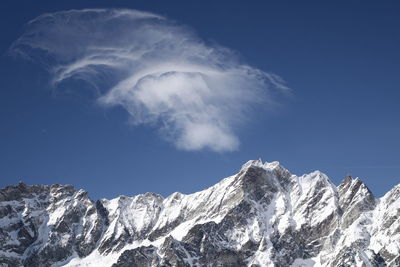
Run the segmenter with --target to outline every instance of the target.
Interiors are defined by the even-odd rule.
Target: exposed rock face
[[[300,177],[291,174],[277,162],[264,164],[260,161],[248,161],[238,173],[203,191],[188,195],[175,193],[165,199],[160,195],[149,193],[132,197],[123,196],[110,200],[103,199],[96,202],[90,200],[86,192],[82,190],[76,191],[72,186],[28,186],[22,183],[0,189],[0,266],[189,266],[400,266],[400,184],[380,199],[376,199],[361,180],[348,177],[337,187],[323,174],[317,171]]]

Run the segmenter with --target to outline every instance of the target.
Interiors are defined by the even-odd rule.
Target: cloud
[[[263,71],[243,63],[237,53],[227,48],[201,40],[191,29],[159,15],[134,10],[120,9],[88,9],[66,11],[41,15],[28,23],[24,34],[14,42],[10,50],[14,55],[40,62],[51,74],[51,85],[56,88],[71,81],[77,81],[88,84],[97,91],[97,102],[104,106],[121,106],[129,113],[130,121],[135,125],[146,124],[159,129],[162,136],[180,149],[187,150],[209,149],[215,151],[232,151],[238,149],[239,141],[235,131],[246,122],[253,107],[273,102],[270,95],[274,91],[288,91],[281,77]]]

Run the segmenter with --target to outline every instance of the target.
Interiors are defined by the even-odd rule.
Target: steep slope
[[[226,178],[217,184],[200,192],[188,195],[175,193],[166,198],[152,192],[132,197],[123,196],[110,200],[103,199],[95,202],[89,199],[87,193],[81,190],[77,191],[70,186],[28,186],[22,183],[0,189],[0,266],[222,266],[400,266],[400,184],[381,198],[377,200],[361,180],[348,177],[337,187],[322,173],[317,171],[299,177],[291,174],[277,162],[265,163],[257,160],[247,162],[236,175]]]

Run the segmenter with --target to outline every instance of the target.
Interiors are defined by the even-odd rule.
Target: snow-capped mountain
[[[48,186],[19,184],[0,189],[0,266],[229,266],[400,266],[400,184],[381,198],[375,198],[365,184],[359,179],[348,177],[337,187],[322,173],[317,171],[301,176],[293,175],[277,162],[265,163],[257,160],[247,162],[238,173],[205,190],[189,195],[175,193],[166,198],[154,193],[148,193],[131,197],[121,196],[116,199],[92,201],[84,190],[77,191],[71,186],[54,185]]]

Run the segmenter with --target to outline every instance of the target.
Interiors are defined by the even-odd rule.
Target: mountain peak
[[[353,178],[351,175],[346,176],[338,187],[339,197],[339,205],[343,213],[342,219],[343,221],[343,227],[345,228],[352,224],[358,218],[361,213],[374,209],[376,204],[376,200],[372,193],[367,186],[363,183],[361,179],[357,178]]]
[[[341,191],[351,190],[352,191],[360,189],[363,191],[368,191],[371,195],[372,193],[362,180],[358,177],[355,178],[350,175],[347,175],[338,186],[338,190]]]
[[[276,161],[268,162],[264,162],[260,159],[256,160],[250,160],[245,163],[242,167],[242,169],[244,169],[252,166],[259,167],[266,169],[272,169],[270,170],[277,168],[277,167],[281,167],[280,162]]]

